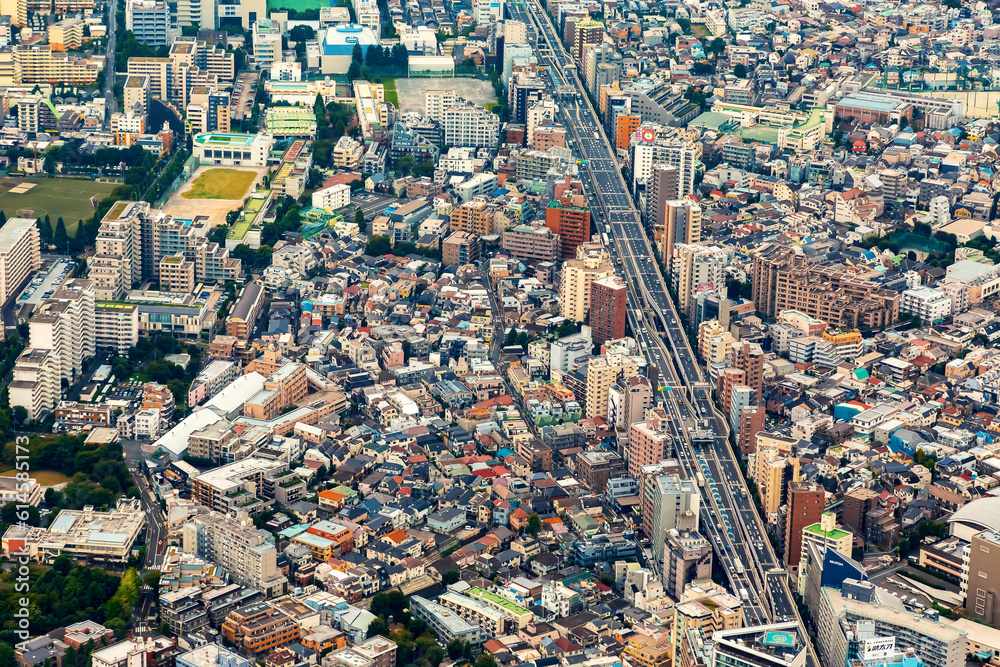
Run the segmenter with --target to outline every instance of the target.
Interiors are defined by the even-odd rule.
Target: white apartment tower
[[[27,412],[27,419],[36,420],[53,411],[60,398],[61,390],[60,367],[61,362],[56,354],[49,350],[28,348],[18,357],[13,370],[13,378],[9,388],[9,400],[11,407],[23,407]]]
[[[444,111],[448,108],[454,106],[459,102],[454,90],[428,90],[425,94],[425,116],[440,123],[444,122]]]
[[[493,147],[498,144],[500,133],[500,117],[482,107],[470,104],[466,104],[462,106],[453,106],[445,109],[443,116],[444,143],[450,146],[467,147]]]
[[[10,218],[0,230],[0,304],[5,303],[17,292],[28,277],[40,268],[40,240],[36,218]]]
[[[723,293],[725,285],[724,271],[726,263],[726,253],[719,247],[682,243],[673,245],[671,272],[672,285],[677,295],[679,308],[684,312],[689,322],[694,322],[696,314],[698,294],[715,291]]]
[[[72,382],[82,375],[85,361],[96,355],[95,312],[95,297],[92,280],[76,279],[68,282],[45,302],[40,310],[29,322],[30,347],[52,351],[59,359],[60,377]]]

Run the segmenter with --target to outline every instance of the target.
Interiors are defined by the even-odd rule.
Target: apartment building
[[[95,307],[94,332],[96,349],[113,351],[120,355],[126,354],[130,347],[137,345],[139,334],[139,306],[135,304],[114,302],[96,302]]]
[[[265,601],[258,601],[233,611],[227,616],[221,627],[221,634],[227,641],[236,646],[241,654],[249,656],[263,655],[277,648],[300,640],[304,633],[296,621],[289,615]]]
[[[561,237],[546,227],[536,223],[528,225],[520,225],[506,229],[501,236],[501,246],[512,256],[525,261],[553,261],[561,255]]]
[[[814,482],[799,481],[790,483],[787,490],[787,513],[785,517],[784,558],[786,565],[793,568],[798,566],[802,554],[803,544],[802,536],[806,528],[820,522],[825,505],[825,489]]]
[[[662,474],[658,464],[641,466],[639,478],[640,500],[642,508],[642,529],[645,536],[649,538],[658,564],[663,564],[665,552],[664,546],[667,532],[673,530],[697,532],[699,525],[699,513],[700,495],[697,487],[692,481],[680,479],[677,475]]]
[[[238,365],[232,361],[214,360],[200,372],[192,382],[189,391],[187,404],[192,407],[216,395],[237,378]]]
[[[126,29],[132,31],[137,40],[146,42],[150,46],[155,48],[165,46],[169,43],[171,18],[169,4],[160,0],[127,0],[125,4],[126,22]]]
[[[713,549],[711,543],[698,532],[667,530],[664,548],[664,558],[662,579],[665,593],[673,599],[680,600],[688,584],[694,581],[711,578],[713,559]]]
[[[665,202],[664,207],[665,214],[663,231],[661,238],[662,259],[668,274],[672,274],[675,254],[674,250],[675,244],[696,244],[700,243],[702,231],[702,209],[694,199],[679,199]]]
[[[560,237],[562,246],[562,257],[567,258],[574,258],[577,252],[577,248],[589,240],[591,229],[591,220],[590,211],[584,196],[575,194],[564,194],[559,200],[551,200],[545,211],[545,224],[550,231]]]
[[[270,475],[287,469],[287,464],[281,461],[251,457],[222,466],[198,475],[191,480],[191,496],[200,504],[222,513],[230,513],[249,506],[248,501],[260,500],[264,499],[264,479]],[[263,501],[251,509],[263,510]]]
[[[18,292],[28,278],[41,267],[39,231],[35,219],[23,218],[11,218],[0,229],[0,304],[4,304]]]
[[[428,90],[425,94],[425,117],[440,123],[444,123],[444,114],[445,110],[457,104],[460,99],[456,95],[454,90]]]
[[[27,411],[28,420],[39,420],[54,409],[60,399],[61,391],[61,360],[52,350],[26,348],[15,362],[12,381],[9,386],[9,399],[11,407],[22,407]]]
[[[71,84],[89,86],[95,83],[102,69],[103,62],[99,60],[76,57],[62,51],[54,51],[50,44],[35,44],[28,46],[20,45],[13,47],[14,71],[15,84],[32,83]]]
[[[449,146],[466,147],[494,147],[499,143],[500,123],[500,118],[480,105],[464,103],[445,108],[441,123],[444,133],[444,143]]]
[[[697,298],[699,294],[715,291],[725,294],[725,267],[727,263],[727,256],[724,250],[715,246],[707,246],[680,243],[674,245],[672,250],[671,273],[672,285],[677,295],[677,305],[686,316],[689,322],[694,322],[697,314]]]
[[[494,638],[507,634],[513,624],[511,618],[496,608],[483,602],[449,590],[441,594],[437,599],[438,603],[454,612],[462,619],[468,623],[478,625],[486,635]]]
[[[454,638],[475,645],[481,644],[485,638],[481,628],[477,624],[471,623],[452,613],[447,607],[417,595],[409,597],[411,611],[415,617],[425,621],[444,642],[449,642]]]
[[[563,263],[561,290],[561,316],[576,322],[585,322],[591,307],[590,301],[592,294],[592,282],[614,275],[614,268],[605,252],[596,257],[587,255]]]
[[[150,206],[143,202],[117,202],[107,213],[101,223],[95,243],[95,254],[88,264],[88,277],[93,281],[96,298],[100,300],[119,300],[127,290],[142,279],[142,235],[143,212]]]
[[[594,280],[591,284],[590,317],[589,321],[592,334],[592,339],[595,345],[603,345],[606,340],[618,340],[625,337],[627,314],[627,289],[625,281],[620,277],[613,275]]]
[[[450,229],[454,232],[464,232],[478,236],[490,235],[493,231],[494,209],[485,198],[477,198],[471,201],[467,201],[451,211]]]
[[[48,28],[48,39],[52,49],[56,51],[75,50],[79,49],[83,45],[84,37],[84,20],[76,18],[67,18],[52,24]]]
[[[754,255],[752,280],[753,290],[752,298],[759,311],[769,316],[775,316],[785,310],[796,310],[823,321],[834,327],[853,329],[861,327],[878,328],[894,323],[898,320],[900,307],[900,294],[883,288],[880,283],[837,268],[810,263],[809,259],[792,248],[776,244],[765,244]]]
[[[226,334],[234,337],[238,340],[244,340],[248,339],[260,316],[263,306],[265,295],[262,286],[255,282],[250,282],[245,285],[226,321]]]
[[[481,251],[480,236],[468,232],[456,231],[442,242],[442,262],[446,267],[455,264],[462,266],[476,263],[480,258]]]
[[[164,100],[170,100],[171,72],[171,58],[138,57],[128,59],[127,70],[128,75],[149,77],[150,93],[152,97]]]
[[[182,526],[182,550],[214,562],[230,573],[234,581],[261,591],[269,598],[284,594],[288,582],[277,566],[277,551],[270,535],[253,527],[253,523],[245,513],[239,513],[234,518],[214,511],[196,516]]]
[[[639,478],[643,466],[654,465],[670,457],[673,451],[673,440],[667,428],[667,419],[663,408],[651,408],[646,411],[642,421],[633,423],[628,426],[627,446],[628,456],[628,468],[629,476]]]
[[[95,306],[93,280],[75,279],[67,282],[47,299],[29,323],[29,344],[31,348],[48,350],[58,357],[60,364],[60,378],[72,383],[82,375],[85,362],[96,355]]]

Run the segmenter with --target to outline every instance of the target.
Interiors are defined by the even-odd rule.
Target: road
[[[762,523],[752,504],[729,441],[729,426],[712,404],[711,388],[698,364],[653,256],[653,251],[609,143],[570,56],[563,49],[550,18],[536,0],[511,4],[512,15],[526,24],[530,42],[535,47],[539,68],[549,79],[549,87],[560,107],[559,116],[571,134],[571,143],[583,165],[582,176],[597,226],[614,239],[612,251],[627,281],[630,323],[649,360],[662,373],[658,398],[671,416],[678,458],[694,480],[699,473],[704,474],[702,529],[712,542],[736,594],[747,591],[746,611],[747,623],[790,620],[801,622],[782,568],[768,541]],[[807,662],[816,667],[820,663],[809,640]]]
[[[113,91],[116,71],[115,66],[115,54],[117,19],[116,21],[117,0],[110,0],[107,4],[108,8],[107,33],[108,38],[106,55],[104,85],[104,95],[106,102],[106,109],[105,122],[110,123],[111,116],[118,111]]]
[[[134,483],[140,492],[143,509],[147,516],[146,567],[150,570],[158,570],[162,562],[166,547],[167,533],[162,512],[158,501],[150,488],[143,466],[143,459],[140,449],[140,443],[133,440],[122,440],[124,457]]]

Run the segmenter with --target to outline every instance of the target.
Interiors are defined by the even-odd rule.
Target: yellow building
[[[81,19],[69,18],[53,24],[48,27],[48,39],[53,51],[58,51],[73,50],[78,49],[82,46],[84,39],[84,23]]]
[[[51,45],[14,46],[15,83],[38,83],[81,84],[90,85],[95,82],[102,68],[98,62],[76,57],[53,50]]]
[[[673,646],[668,633],[664,632],[658,639],[646,635],[636,634],[630,637],[622,653],[629,655],[629,661],[634,665],[644,667],[671,667],[673,655]]]

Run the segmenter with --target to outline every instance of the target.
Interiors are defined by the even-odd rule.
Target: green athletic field
[[[90,201],[92,196],[96,196],[98,201],[108,196],[119,185],[114,183],[98,182],[92,180],[37,177],[18,178],[14,177],[0,177],[0,208],[5,214],[7,218],[27,216],[37,218],[44,218],[47,214],[54,229],[59,216],[63,218],[68,234],[73,235],[79,219],[89,220],[94,215],[94,209]],[[26,183],[37,183],[34,188],[23,194],[10,193],[11,188]]]

